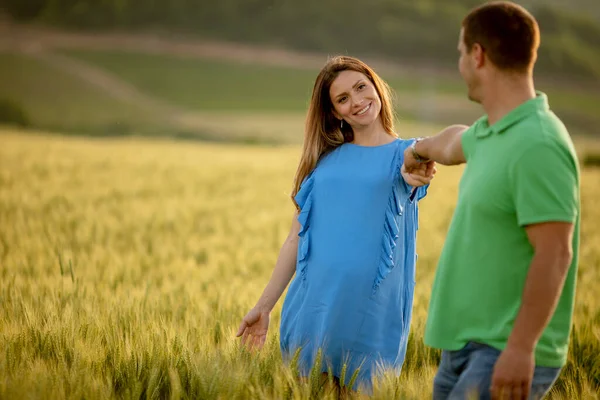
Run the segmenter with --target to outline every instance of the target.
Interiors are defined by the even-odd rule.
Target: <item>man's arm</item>
[[[566,147],[550,140],[543,140],[526,148],[514,159],[509,171],[509,184],[513,193],[513,198],[518,225],[523,227],[533,251],[521,298],[521,303],[505,347],[495,365],[493,374],[491,391],[493,399],[500,398],[502,392],[507,392],[517,399],[526,399],[530,389],[535,367],[535,350],[538,342],[557,307],[572,260],[574,250],[572,242],[579,211],[579,185],[578,170],[575,157]]]
[[[462,135],[469,127],[465,125],[453,125],[446,128],[437,135],[419,140],[416,144],[414,149],[420,158],[430,160],[445,165],[455,165],[467,162],[466,161],[461,142]],[[416,168],[423,162],[418,162],[414,156],[412,147],[408,147],[405,151],[404,158],[404,164],[408,172]]]
[[[533,351],[544,329],[551,319],[561,294],[565,279],[571,263],[573,254],[572,243],[574,224],[566,222],[549,222],[526,226],[525,231],[534,250],[534,254],[527,277],[522,299],[522,303],[507,345]]]
[[[572,240],[574,224],[566,222],[548,222],[525,226],[528,238],[534,249],[534,256],[531,262],[522,297],[522,303],[506,346],[495,365],[492,380],[491,393],[493,399],[498,399],[507,393],[516,399],[528,399],[535,366],[535,348],[537,343],[554,312],[560,297],[562,290],[572,259]]]

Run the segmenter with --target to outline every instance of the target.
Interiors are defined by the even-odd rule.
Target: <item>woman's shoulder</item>
[[[415,140],[415,138],[404,138],[398,137],[397,142],[398,140],[399,147],[405,149],[411,145]]]
[[[343,148],[346,143],[342,143],[342,144],[330,149],[329,149],[322,154],[319,159],[317,163],[317,167],[321,164],[329,162],[330,160],[335,158],[337,154],[341,152]]]

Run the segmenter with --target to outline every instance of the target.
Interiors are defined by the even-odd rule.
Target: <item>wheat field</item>
[[[289,194],[300,147],[216,145],[135,138],[98,140],[0,130],[0,399],[42,398],[123,399],[157,398],[184,399],[289,399],[334,398],[315,377],[303,382],[295,379],[292,368],[282,363],[277,342],[281,301],[273,312],[268,343],[260,354],[245,351],[234,336],[240,320],[257,299],[266,284],[291,221],[293,209]],[[373,399],[429,399],[439,353],[422,345],[422,336],[432,278],[455,202],[461,168],[441,168],[420,208],[419,255],[413,324],[404,370],[399,378],[386,374],[376,384]],[[600,196],[600,169],[583,169],[582,174],[582,229],[577,300],[569,361],[550,397],[554,399],[594,399],[600,386],[600,301],[597,289],[600,278],[600,227],[600,211],[594,204]]]

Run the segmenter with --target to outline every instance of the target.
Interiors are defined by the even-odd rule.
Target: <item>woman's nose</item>
[[[363,102],[363,98],[358,96],[356,96],[352,98],[353,105],[355,105],[360,106]]]

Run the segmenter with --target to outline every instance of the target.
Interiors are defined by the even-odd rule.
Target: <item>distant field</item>
[[[271,66],[246,65],[229,62],[218,62],[209,60],[120,52],[84,51],[76,50],[65,53],[103,68],[150,94],[189,109],[205,111],[220,110],[247,111],[300,111],[305,110],[309,100],[315,73],[310,71],[299,69],[280,68]]]
[[[64,53],[105,69],[140,88],[148,93],[189,109],[211,111],[305,112],[307,108],[318,69],[279,67],[190,58],[112,51],[95,51],[71,50]],[[476,108],[463,97],[461,83],[445,79],[428,78],[422,80],[383,75],[398,95],[397,110],[402,117],[413,119],[420,118],[435,119],[436,114],[448,109],[457,117],[468,115],[472,118],[476,113]],[[448,102],[448,98],[457,95],[454,102]]]
[[[213,110],[263,110],[284,111],[305,110],[318,70],[299,69],[198,59],[114,51],[96,51],[72,50],[64,53],[102,67],[154,95],[193,109]],[[386,72],[381,74],[398,94],[400,98],[398,108],[413,111],[409,104],[411,96],[414,100],[429,94],[442,95],[447,102],[452,94],[458,103],[466,108],[479,109],[465,100],[465,87],[456,71],[456,79],[422,75],[411,77]],[[595,114],[600,106],[600,93],[584,92],[581,88],[566,90],[564,81],[557,88],[547,81],[539,86],[551,96],[553,106],[560,110]]]
[[[169,58],[148,59],[141,55],[109,58],[115,65],[99,65],[127,83],[132,83],[151,98],[166,101],[182,109],[179,114],[173,115],[166,111],[159,113],[114,98],[100,87],[27,55],[15,54],[0,54],[0,74],[12,78],[0,80],[0,97],[12,99],[21,104],[28,113],[36,126],[66,132],[103,134],[136,133],[229,141],[298,143],[302,141],[306,108],[314,78],[311,71],[215,62]],[[419,123],[399,112],[398,132],[405,137],[431,134],[440,128],[439,124]],[[430,93],[425,92],[413,101],[417,105],[429,102],[430,106],[425,112],[425,117],[435,109]],[[111,71],[126,66],[126,75]],[[100,57],[105,53],[89,53]],[[128,62],[129,57],[137,62]],[[165,122],[168,117],[173,121]]]
[[[280,147],[201,144],[137,138],[111,139],[65,138],[0,129],[0,360],[0,399],[40,398],[133,399],[146,398],[235,399],[300,399],[330,398],[312,379],[307,383],[298,382],[282,362],[277,344],[281,303],[274,309],[267,346],[259,356],[241,350],[233,335],[242,317],[253,305],[268,280],[291,221],[293,206],[288,196],[300,149],[297,145]],[[388,374],[376,387],[374,399],[429,399],[439,354],[424,346],[422,339],[433,274],[454,208],[461,168],[440,168],[426,198],[421,202],[414,317],[404,369],[399,379]],[[600,209],[595,206],[600,196],[600,169],[584,168],[582,175],[582,226],[579,276],[573,333],[568,362],[549,400],[599,399],[594,393],[600,389],[600,301],[597,290],[600,279]]]
[[[37,126],[53,129],[71,128],[71,130],[104,129],[110,128],[118,130],[118,124],[130,126],[136,126],[152,123],[152,117],[147,111],[134,105],[126,104],[115,99],[98,88],[57,68],[45,64],[28,56],[17,54],[0,53],[0,98],[8,98],[21,104]]]
[[[112,76],[124,85],[132,86],[150,101],[171,105],[173,109],[150,109],[144,104],[127,102],[113,96],[107,88],[27,55],[0,53],[0,98],[8,98],[20,103],[31,117],[35,126],[58,131],[103,135],[137,134],[197,138],[223,141],[299,143],[302,139],[304,119],[317,70],[193,58],[114,51],[62,50],[62,54]],[[449,123],[470,123],[481,115],[482,108],[466,99],[464,86],[460,79],[425,74],[407,76],[386,70],[382,75],[395,90],[397,114],[401,122],[399,132],[404,136],[415,136],[422,133],[424,124],[429,124],[428,134]],[[575,88],[567,89],[565,85],[550,86],[539,86],[549,94],[552,107],[565,122],[573,134],[598,134],[600,101],[600,94]]]

